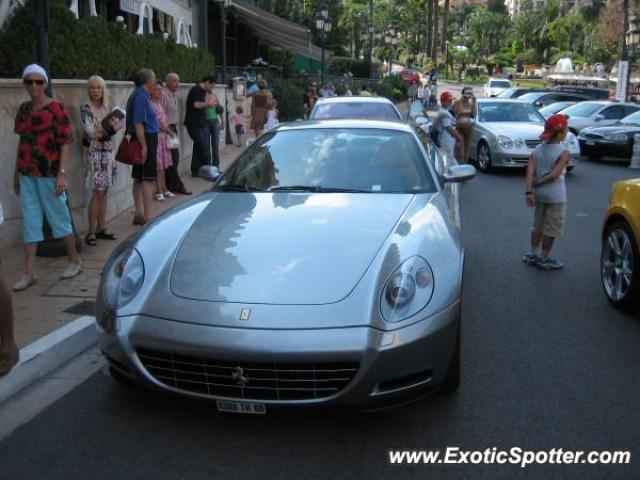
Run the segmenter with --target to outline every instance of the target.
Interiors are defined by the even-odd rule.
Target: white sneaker
[[[175,194],[170,191],[165,191],[163,195],[167,198],[171,198],[175,197]]]
[[[154,197],[156,201],[165,201],[165,196],[161,193],[156,193]]]
[[[70,263],[62,274],[61,277],[63,279],[69,279],[74,277],[80,274],[82,270],[82,264],[81,262],[79,263]]]
[[[34,273],[30,275],[23,275],[12,287],[13,291],[22,291],[37,283],[37,278]]]

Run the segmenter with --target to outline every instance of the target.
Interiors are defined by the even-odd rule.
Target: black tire
[[[601,275],[601,283],[608,300],[615,307],[625,311],[636,311],[640,304],[640,251],[638,247],[638,242],[628,224],[622,220],[617,220],[608,226],[602,244],[600,267]]]
[[[492,169],[491,154],[490,149],[488,145],[485,141],[482,141],[478,144],[476,158],[476,163],[479,169],[484,173],[490,173]]]
[[[455,392],[458,388],[460,384],[461,374],[461,337],[460,326],[458,326],[457,334],[456,338],[454,351],[446,377],[441,387],[441,391],[446,392]]]
[[[574,170],[575,166],[567,166],[566,171],[566,173],[570,173]]]

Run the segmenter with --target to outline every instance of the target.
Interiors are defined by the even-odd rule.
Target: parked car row
[[[572,134],[577,137],[581,153],[590,159],[599,160],[605,157],[614,157],[630,160],[632,153],[635,134],[640,133],[640,119],[635,114],[640,111],[640,105],[634,103],[610,101],[611,92],[603,88],[564,85],[550,89],[531,89],[516,87],[507,88],[498,93],[492,87],[494,78],[485,84],[485,96],[495,96],[499,99],[516,99],[528,103],[538,110],[545,119],[554,114],[561,113],[569,116],[569,128]],[[487,153],[485,148],[482,153]],[[505,80],[495,79],[501,82]]]

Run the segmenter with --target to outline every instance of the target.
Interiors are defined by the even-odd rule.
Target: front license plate
[[[594,146],[595,144],[595,142],[593,141],[586,141],[585,144],[590,146]]]
[[[251,414],[259,414],[263,415],[266,414],[266,407],[264,404],[256,403],[236,402],[222,401],[217,401],[217,410],[224,412],[236,413]]]

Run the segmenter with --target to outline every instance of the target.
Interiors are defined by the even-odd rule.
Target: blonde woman
[[[103,119],[110,111],[106,84],[102,77],[96,75],[89,78],[86,85],[89,101],[80,107],[80,115],[82,126],[82,137],[87,167],[87,188],[92,188],[92,195],[88,211],[89,226],[85,241],[86,245],[95,246],[98,239],[111,240],[116,240],[116,235],[107,232],[105,227],[107,206],[108,190],[112,186],[116,168],[114,158],[112,136],[114,132],[122,128],[122,122],[113,122],[113,132],[106,132],[101,123]]]

